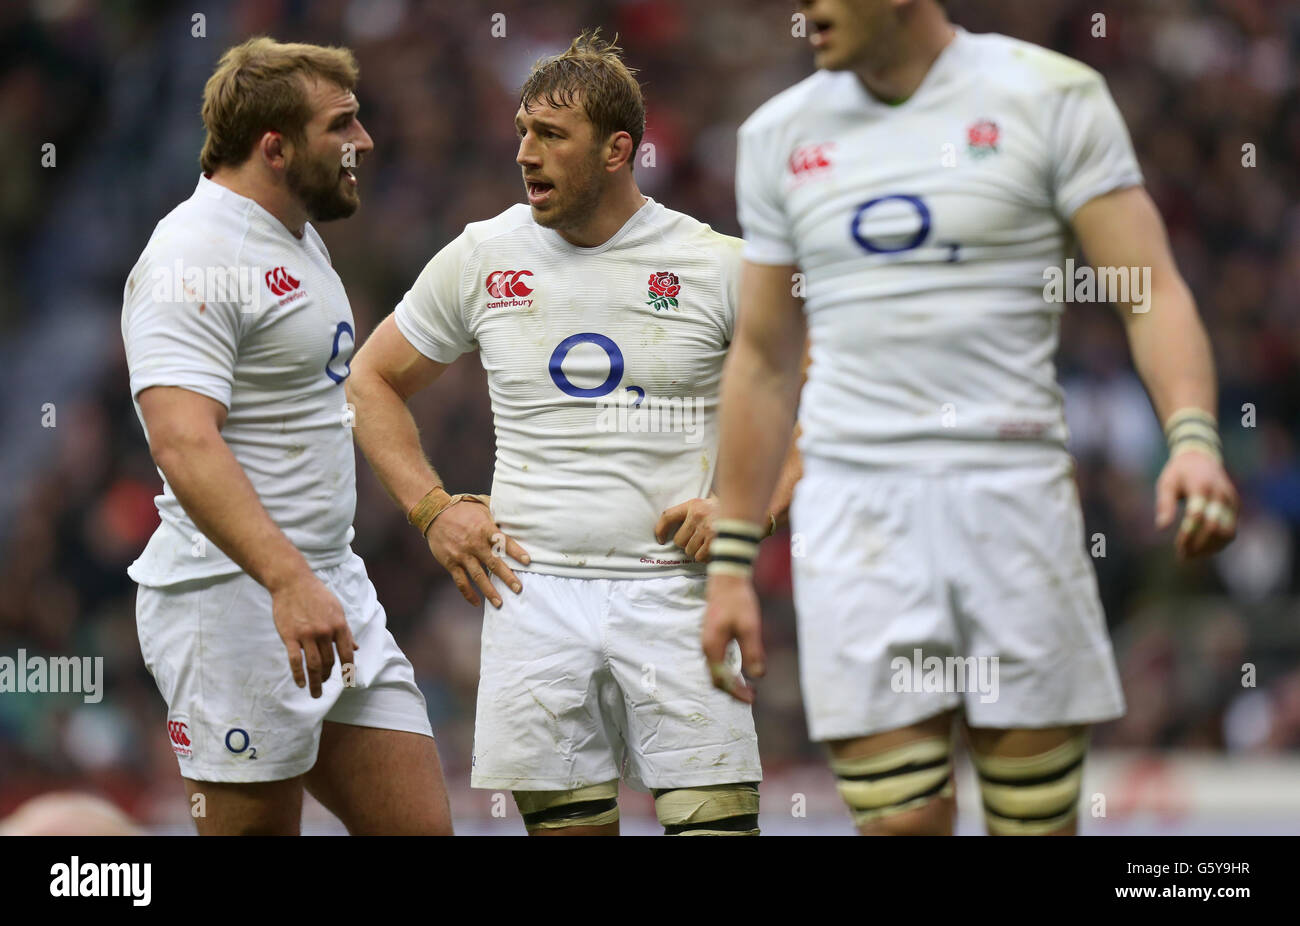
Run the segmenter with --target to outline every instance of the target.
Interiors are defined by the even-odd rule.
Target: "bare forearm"
[[[802,429],[796,424],[789,448],[774,491],[768,505],[768,512],[778,528],[787,524],[789,519],[789,510],[795,486],[802,475],[802,459],[797,447],[797,441]]]
[[[1127,334],[1136,369],[1146,387],[1161,422],[1165,422],[1177,410],[1193,406],[1215,414],[1217,406],[1217,393],[1213,360],[1206,332],[1197,314],[1191,294],[1180,279],[1160,281],[1153,288],[1150,312],[1126,316]]]
[[[719,465],[717,487],[721,501],[720,518],[741,519],[766,525],[769,514],[781,514],[770,505],[788,505],[789,495],[798,476],[787,456],[791,441],[799,394],[798,354],[789,370],[763,359],[759,351],[742,342],[732,347],[724,374],[721,402]],[[783,501],[777,489],[784,470],[782,487],[788,489]]]
[[[201,532],[249,575],[266,588],[274,590],[311,571],[304,557],[268,515],[250,481],[220,434],[215,432],[181,436],[153,450],[154,458],[179,502]]]
[[[425,456],[420,443],[418,428],[404,400],[383,377],[369,370],[358,373],[355,369],[348,380],[348,396],[355,409],[354,437],[370,465],[389,494],[404,512],[408,511],[436,485],[443,482]]]

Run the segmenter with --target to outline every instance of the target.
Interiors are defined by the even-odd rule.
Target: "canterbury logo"
[[[190,747],[191,743],[188,735],[188,731],[186,723],[179,721],[168,721],[167,726],[169,737],[172,743],[178,746]]]
[[[487,277],[486,288],[489,294],[495,298],[525,297],[531,294],[534,290],[527,286],[520,278],[524,276],[533,276],[532,272],[527,270],[509,271],[494,271]]]
[[[829,157],[829,150],[833,147],[833,143],[823,143],[804,146],[796,150],[789,159],[789,168],[792,174],[797,177],[815,171],[825,170],[832,166]]]
[[[290,275],[284,267],[277,267],[265,274],[266,285],[275,295],[280,296],[286,295],[299,287],[299,281]]]

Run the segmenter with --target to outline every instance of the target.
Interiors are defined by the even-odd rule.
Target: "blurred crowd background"
[[[359,171],[364,206],[353,219],[321,227],[363,335],[391,310],[427,260],[465,226],[523,200],[512,121],[519,86],[536,57],[557,52],[585,25],[616,32],[645,87],[655,166],[636,170],[644,193],[734,235],[734,129],[760,102],[811,72],[806,40],[791,36],[792,4],[778,0],[465,0],[241,0],[203,4],[205,37],[196,37],[192,5],[146,0],[38,0],[0,5],[0,133],[10,157],[0,175],[0,434],[0,654],[103,655],[107,680],[103,702],[84,705],[78,695],[0,695],[0,817],[28,795],[60,785],[97,789],[146,822],[160,822],[160,796],[181,793],[160,696],[141,663],[134,623],[134,586],[124,572],[157,524],[152,498],[161,487],[131,405],[119,331],[122,285],[153,227],[198,181],[201,87],[224,48],[254,34],[353,47],[361,64],[362,119],[377,144]],[[1106,306],[1069,306],[1058,356],[1091,549],[1105,551],[1094,559],[1123,672],[1129,715],[1096,731],[1099,746],[1241,754],[1300,753],[1300,611],[1296,551],[1300,533],[1300,196],[1300,7],[1288,0],[952,0],[953,19],[973,32],[998,31],[1057,49],[1101,70],[1129,123],[1149,188],[1168,223],[1175,251],[1209,328],[1221,382],[1220,417],[1228,462],[1245,501],[1238,541],[1215,561],[1181,565],[1152,526],[1153,483],[1165,456],[1160,430],[1131,364],[1121,325]],[[428,701],[449,780],[468,777],[480,623],[360,460],[356,542]],[[787,544],[767,542],[759,571],[768,619],[769,671],[756,712],[765,765],[773,771],[819,760],[806,735],[797,680]],[[482,369],[468,356],[414,404],[427,451],[453,491],[489,491],[494,441]],[[1255,666],[1256,687],[1242,686],[1244,663]],[[504,14],[505,37],[493,37],[495,13]],[[1097,12],[1105,14],[1105,37],[1095,36]]]

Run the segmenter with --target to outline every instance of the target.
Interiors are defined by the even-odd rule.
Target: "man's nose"
[[[520,166],[537,166],[540,162],[540,158],[537,153],[535,144],[530,140],[529,136],[525,135],[521,139],[516,161]]]
[[[358,120],[357,125],[359,134],[354,143],[359,153],[368,153],[374,149],[374,141]]]

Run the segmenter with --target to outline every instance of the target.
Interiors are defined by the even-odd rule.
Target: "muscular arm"
[[[765,523],[770,505],[788,504],[789,493],[798,477],[798,454],[787,454],[794,426],[801,383],[800,370],[805,348],[806,328],[799,300],[790,290],[795,267],[756,264],[746,261],[742,270],[740,306],[736,336],[724,368],[721,399],[719,466],[716,484],[720,500],[719,517]]]
[[[255,580],[272,592],[311,571],[305,559],[268,515],[249,479],[220,434],[228,410],[218,401],[180,387],[156,386],[141,391],[138,398],[148,434],[151,454],[178,500],[200,531]]]
[[[769,512],[775,520],[775,528],[789,524],[789,511],[795,486],[802,476],[802,459],[797,446],[798,438],[802,435],[801,426],[796,423],[784,463],[781,470],[773,495],[769,503]],[[811,360],[809,351],[810,345],[805,342],[799,388],[800,393],[807,380],[807,373]],[[798,399],[796,394],[796,407]]]
[[[1124,322],[1135,365],[1163,426],[1176,411],[1197,408],[1215,417],[1217,405],[1216,380],[1208,338],[1191,294],[1175,265],[1162,219],[1144,188],[1133,187],[1098,197],[1082,206],[1072,218],[1073,228],[1088,261],[1096,268],[1116,267],[1150,269],[1150,290],[1141,311],[1135,312],[1135,299],[1116,305]],[[1180,499],[1188,501],[1174,547],[1182,558],[1216,552],[1233,539],[1239,500],[1220,459],[1207,448],[1172,455],[1156,484],[1156,527],[1161,530],[1173,522]]]
[[[786,452],[794,425],[801,382],[801,360],[805,357],[806,325],[799,300],[790,289],[795,267],[762,265],[744,262],[737,333],[724,369],[721,402],[719,469],[716,483],[720,497],[719,517],[762,524],[787,458],[786,477],[793,475]],[[754,692],[725,661],[726,648],[733,638],[739,644],[742,670],[758,678],[766,672],[758,601],[750,578],[717,574],[709,577],[707,609],[700,638],[714,684],[742,702],[753,703]]]
[[[382,322],[353,359],[345,388],[355,411],[354,436],[375,473],[391,496],[406,513],[442,481],[421,449],[417,426],[406,404],[409,398],[435,381],[447,367],[424,356],[405,339],[391,315]],[[499,554],[503,552],[526,564],[530,558],[514,539],[502,535],[485,505],[461,504],[446,509],[427,531],[426,538],[433,556],[446,568],[466,600],[476,606],[480,603],[475,586],[498,608],[502,603],[488,576],[494,573],[518,593],[523,586]]]
[[[1215,413],[1217,405],[1215,375],[1209,343],[1191,293],[1175,265],[1163,222],[1145,189],[1133,187],[1096,198],[1077,210],[1071,222],[1085,256],[1094,267],[1150,268],[1151,287],[1145,312],[1133,312],[1133,300],[1116,306],[1125,325],[1134,361],[1162,424],[1174,411],[1191,406]]]
[[[226,419],[226,407],[212,399],[180,387],[156,386],[141,390],[138,399],[148,434],[151,454],[179,502],[198,528],[250,576],[271,592],[273,621],[285,645],[293,679],[298,687],[309,686],[312,698],[321,697],[321,683],[332,674],[335,646],[342,665],[352,664],[356,646],[340,603],[311,569],[301,553],[270,518],[248,478],[220,433]]]
[[[345,382],[348,399],[355,409],[354,437],[384,487],[405,514],[441,480],[423,453],[416,424],[406,404],[411,396],[432,384],[447,367],[422,355],[403,337],[390,314],[377,328],[353,359],[350,374]]]

